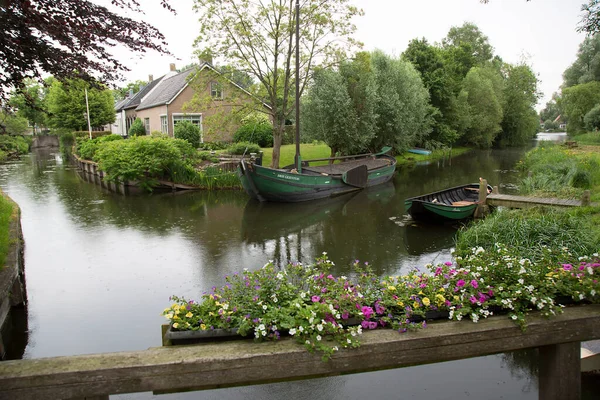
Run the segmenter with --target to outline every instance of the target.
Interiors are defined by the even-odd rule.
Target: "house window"
[[[144,125],[146,133],[147,134],[149,134],[150,130],[150,122],[149,118],[145,118],[144,121]]]
[[[181,121],[188,121],[197,126],[200,130],[200,141],[203,142],[202,131],[202,114],[187,114],[183,115],[173,115],[173,127],[174,127]]]
[[[214,99],[223,99],[222,86],[219,82],[211,82],[211,97]]]
[[[161,132],[167,134],[168,132],[168,120],[166,115],[162,115],[161,117],[160,115],[161,128]]]

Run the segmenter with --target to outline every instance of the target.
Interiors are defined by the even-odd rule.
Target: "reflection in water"
[[[291,261],[309,262],[325,251],[336,264],[334,274],[348,274],[353,260],[369,261],[379,275],[397,274],[428,262],[441,262],[449,259],[456,227],[420,225],[406,219],[404,208],[405,198],[487,178],[490,184],[508,187],[519,182],[513,167],[526,149],[474,151],[462,156],[425,165],[400,168],[393,181],[347,196],[302,204],[263,204],[248,200],[246,193],[236,191],[173,193],[123,197],[86,182],[55,153],[37,152],[19,162],[0,166],[0,186],[21,206],[27,265],[29,342],[24,353],[25,358],[143,349],[160,345],[160,325],[164,320],[160,315],[172,294],[195,298],[212,286],[222,284],[224,276],[245,268],[257,269],[271,258],[281,265]],[[435,398],[490,397],[490,386],[501,397],[519,399],[534,398],[536,394],[522,391],[529,381],[521,377],[511,377],[503,366],[501,355],[470,360],[341,377],[205,392],[206,398],[322,398],[397,397],[398,382],[404,382],[402,393],[420,399]],[[148,398],[148,394],[120,396],[126,398]],[[190,398],[199,396],[179,394],[167,398]]]

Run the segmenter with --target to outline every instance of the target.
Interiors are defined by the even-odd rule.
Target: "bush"
[[[226,150],[228,154],[238,155],[254,153],[260,153],[260,148],[257,144],[246,142],[240,142],[232,145]]]
[[[0,135],[0,149],[6,153],[11,154],[28,154],[30,146],[30,142],[21,136],[4,135]]]
[[[134,122],[132,124],[129,130],[128,135],[131,136],[142,136],[146,135],[146,131],[142,121],[140,118],[136,118]]]
[[[210,151],[223,150],[230,146],[231,143],[227,142],[217,141],[219,142],[206,142],[200,143],[199,147],[197,148],[200,150]]]
[[[584,123],[586,128],[590,131],[599,130],[600,128],[600,105],[597,105],[591,109],[584,117]]]
[[[98,148],[102,146],[103,143],[111,142],[117,140],[123,140],[122,136],[118,135],[108,135],[106,136],[101,136],[91,140],[88,139],[78,143],[77,151],[79,156],[84,159],[89,160],[93,160],[96,152]]]
[[[136,181],[145,189],[151,190],[159,179],[164,179],[169,177],[168,171],[183,163],[182,156],[177,144],[172,139],[145,137],[133,137],[127,140],[113,141],[105,144],[97,150],[95,158],[99,164],[99,168],[107,174],[106,179],[113,182]]]
[[[256,123],[249,123],[241,126],[235,133],[233,138],[234,142],[248,142],[257,144],[261,147],[273,147],[273,126],[268,122],[263,121]]]
[[[59,143],[59,147],[62,155],[67,158],[71,155],[72,148],[75,142],[75,136],[74,132],[65,131],[61,131],[58,133]]]
[[[178,139],[182,139],[187,141],[195,148],[199,147],[200,141],[200,128],[189,121],[180,121],[175,125],[174,130],[174,137]]]
[[[112,135],[111,131],[91,131],[92,139],[104,136]],[[74,131],[73,134],[77,137],[87,138],[89,139],[90,132],[88,131]]]

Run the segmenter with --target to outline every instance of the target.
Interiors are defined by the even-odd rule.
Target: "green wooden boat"
[[[391,179],[395,171],[396,159],[387,154],[392,148],[386,147],[380,153],[312,160],[302,162],[300,167],[292,165],[279,169],[270,168],[259,165],[254,162],[242,159],[238,168],[238,173],[245,191],[254,198],[260,201],[297,202],[317,199],[340,195],[387,182]],[[321,162],[329,160],[337,162],[332,164],[311,166],[310,162]]]
[[[478,205],[480,183],[474,183],[451,188],[436,192],[410,198],[405,200],[405,209],[410,214],[413,219],[439,222],[464,220],[472,217]],[[487,188],[489,194],[492,192],[492,188],[489,184]]]

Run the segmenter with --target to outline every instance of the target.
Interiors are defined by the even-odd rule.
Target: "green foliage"
[[[19,155],[28,153],[30,147],[31,141],[21,136],[0,135],[0,149],[8,154],[17,154]]]
[[[113,134],[109,131],[91,131],[92,140],[93,139],[103,136],[111,135]],[[73,131],[73,134],[78,138],[89,138],[90,132],[86,130],[82,131]]]
[[[17,207],[16,204],[6,197],[2,191],[0,191],[0,271],[4,268],[9,249],[11,243],[10,239],[10,224],[14,217],[17,211]]]
[[[28,122],[26,118],[21,117],[14,113],[3,108],[0,112],[0,132],[5,133],[12,135],[22,135],[26,133],[28,129]]]
[[[563,72],[564,86],[569,87],[581,84],[600,80],[600,35],[596,34],[585,38],[583,42],[580,44],[575,62]]]
[[[553,120],[546,120],[544,123],[544,129],[554,131],[558,129],[559,128],[559,124],[556,122],[551,121]]]
[[[254,143],[261,147],[273,147],[273,127],[269,121],[252,121],[244,124],[236,131],[233,137],[234,142],[247,142]]]
[[[565,114],[568,118],[568,133],[573,134],[583,133],[585,126],[584,116],[597,105],[600,104],[600,81],[594,81],[587,83],[573,86],[564,89],[561,101],[561,105]]]
[[[107,173],[106,179],[113,182],[136,181],[143,187],[150,190],[157,180],[168,178],[167,170],[182,162],[182,156],[177,146],[172,139],[145,137],[147,136],[129,138],[128,140],[120,140],[107,142],[97,149],[95,157],[101,170]]]
[[[545,107],[540,113],[540,120],[544,121],[548,120],[553,121],[563,112],[559,106],[558,102],[560,98],[557,93],[554,93],[552,99],[548,102],[547,102]]]
[[[451,47],[458,48],[462,46],[469,48],[478,65],[482,65],[491,60],[493,56],[493,47],[489,44],[488,37],[483,34],[475,24],[466,22],[460,27],[455,26],[450,29],[446,37],[442,41],[443,46],[446,48]]]
[[[227,142],[205,142],[201,143],[198,149],[201,150],[211,151],[222,150],[226,149],[226,148],[231,144]]]
[[[200,130],[198,126],[189,121],[180,121],[175,125],[174,130],[174,137],[178,139],[182,139],[188,142],[195,148],[199,147],[200,141]]]
[[[69,131],[63,130],[59,130],[59,147],[62,155],[66,158],[70,156],[72,152],[72,148],[76,141],[76,137],[74,133]]]
[[[458,232],[456,243],[456,254],[459,256],[467,254],[471,248],[480,246],[487,251],[492,251],[497,243],[503,243],[508,247],[513,255],[531,260],[535,262],[546,256],[548,249],[561,249],[566,246],[575,258],[595,253],[600,247],[600,236],[587,215],[582,215],[575,212],[545,208],[538,208],[527,210],[504,210],[494,213],[483,220],[474,223]],[[562,261],[555,258],[555,262]]]
[[[85,94],[87,88],[89,105],[90,121],[92,127],[99,127],[114,122],[115,118],[114,105],[114,100],[111,91],[107,89],[99,90],[91,87],[86,83],[80,80],[69,80],[63,83],[57,80],[53,80],[48,92],[46,99],[49,117],[48,124],[53,127],[84,131],[88,127]]]
[[[91,140],[87,139],[82,142],[78,144],[77,152],[80,157],[87,160],[94,160],[95,153],[102,144],[105,143],[117,140],[123,140],[122,136],[118,135],[108,135],[106,136],[101,136]]]
[[[12,96],[9,102],[11,106],[16,107],[18,116],[25,118],[29,123],[33,127],[45,125],[47,116],[45,108],[46,108],[46,103],[44,97],[44,91],[42,86],[36,81],[32,79],[27,79],[23,82],[24,86],[21,92]]]
[[[596,131],[600,129],[600,104],[594,106],[590,111],[585,114],[584,119],[584,124],[586,129],[590,131]]]
[[[226,151],[229,154],[238,155],[254,153],[259,153],[260,149],[258,145],[254,143],[244,142],[233,143]]]
[[[502,146],[520,146],[525,144],[530,140],[535,137],[539,127],[539,123],[537,114],[534,108],[537,103],[539,95],[537,89],[538,80],[534,73],[529,66],[523,64],[518,66],[506,65],[505,70],[506,77],[504,82],[503,95],[503,118],[501,124],[502,130],[496,140]]]
[[[489,67],[485,68],[475,67],[468,73],[463,82],[463,88],[460,94],[458,101],[465,110],[465,133],[461,139],[463,143],[473,144],[479,147],[486,148],[491,147],[498,134],[501,130],[501,123],[503,118],[502,101],[502,79],[500,73]]]
[[[143,123],[141,119],[137,117],[131,125],[129,130],[128,135],[133,137],[138,136],[142,136],[146,135],[146,131]]]

